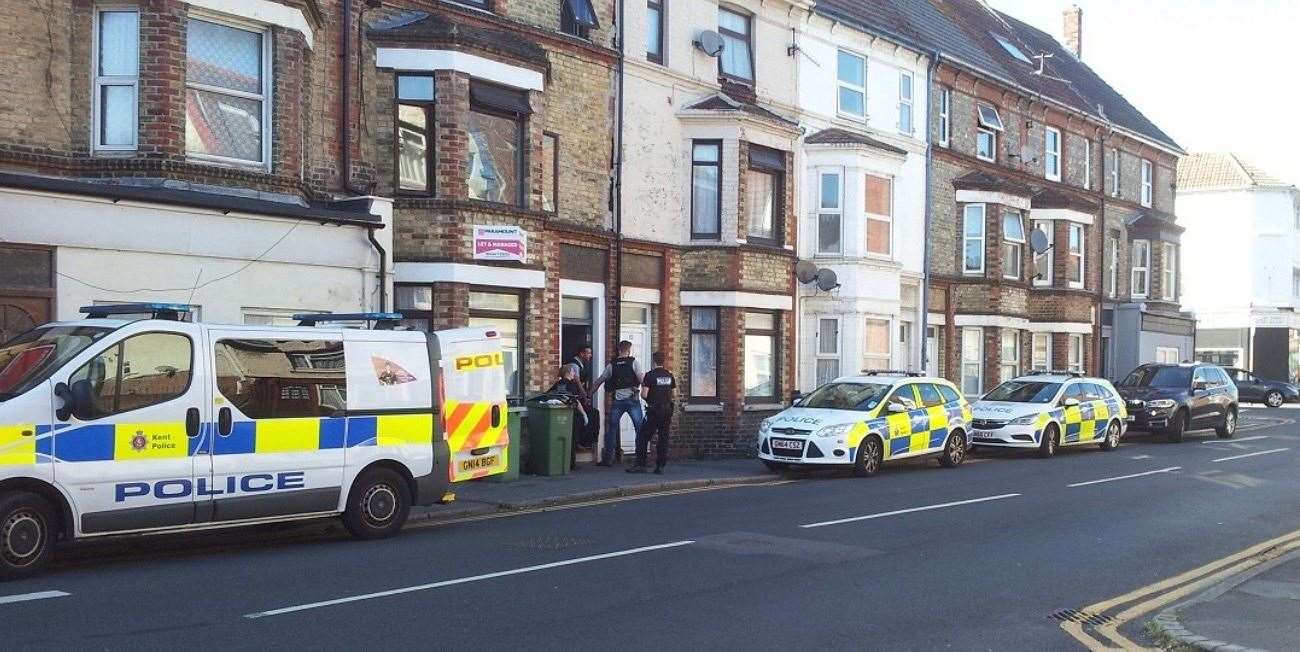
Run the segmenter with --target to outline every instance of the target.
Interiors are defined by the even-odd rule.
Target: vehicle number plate
[[[1126,421],[1129,422],[1134,422],[1136,419],[1135,415],[1130,414],[1126,416]]]
[[[499,462],[499,456],[494,454],[464,460],[460,461],[460,471],[467,472],[490,468],[497,466]]]
[[[773,439],[771,443],[772,448],[776,449],[791,450],[801,450],[803,445],[802,441],[795,440]]]
[[[996,437],[993,432],[974,430],[972,433],[974,439],[995,439]]]

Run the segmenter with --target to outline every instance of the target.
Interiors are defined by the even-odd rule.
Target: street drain
[[[1112,617],[1101,614],[1097,614],[1071,609],[1067,609],[1052,613],[1049,617],[1058,621],[1080,623],[1095,626],[1107,625],[1115,622]]]
[[[592,544],[592,540],[569,536],[541,536],[512,541],[505,541],[501,544],[510,547],[538,550],[558,550]]]

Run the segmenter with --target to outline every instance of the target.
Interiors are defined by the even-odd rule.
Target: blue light
[[[364,313],[301,313],[293,315],[292,318],[306,325],[323,322],[352,321],[396,321],[404,318],[403,314],[398,312],[366,312]]]
[[[126,304],[111,304],[84,306],[80,308],[79,312],[85,313],[90,317],[103,317],[112,315],[139,314],[147,313],[156,315],[165,313],[177,315],[190,313],[192,310],[191,306],[184,304],[156,303],[128,303]]]

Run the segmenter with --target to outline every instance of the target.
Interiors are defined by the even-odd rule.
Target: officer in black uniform
[[[636,463],[628,472],[644,472],[646,468],[648,443],[651,437],[657,435],[656,446],[656,465],[653,473],[662,474],[666,463],[669,449],[669,435],[674,406],[674,392],[676,385],[674,376],[664,367],[665,357],[662,351],[655,351],[652,357],[654,367],[643,376],[642,395],[646,400],[648,408],[647,418],[643,426],[638,432],[636,444]]]

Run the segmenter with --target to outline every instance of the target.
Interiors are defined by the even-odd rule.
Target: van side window
[[[93,358],[72,374],[68,382],[77,400],[77,418],[83,420],[97,419],[162,403],[184,395],[190,386],[193,357],[192,341],[184,335],[172,333],[146,333],[127,338]]]
[[[946,403],[958,402],[960,398],[955,390],[945,385],[937,385],[938,389]]]
[[[917,385],[920,395],[923,407],[932,407],[942,405],[944,400],[935,385],[928,383],[921,383]]]
[[[219,341],[215,348],[217,387],[222,396],[247,416],[256,419],[331,416],[346,409],[346,381],[343,343],[338,341],[240,339]]]

